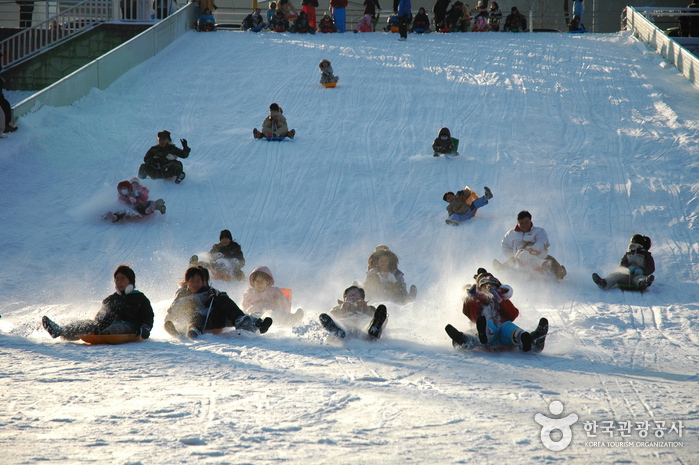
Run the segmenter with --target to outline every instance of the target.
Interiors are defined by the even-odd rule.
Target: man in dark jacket
[[[139,170],[138,177],[142,179],[149,177],[153,179],[159,179],[163,178],[169,180],[174,178],[177,185],[185,178],[182,163],[176,158],[186,158],[189,156],[191,149],[187,144],[187,139],[181,139],[182,149],[177,148],[171,141],[171,136],[169,131],[163,130],[158,133],[158,144],[150,148],[144,157],[144,161]]]
[[[507,16],[504,27],[504,32],[525,32],[527,28],[527,21],[525,16],[519,12],[516,6],[511,8],[511,14]]]
[[[93,320],[86,320],[74,322],[61,327],[46,316],[42,317],[42,325],[53,338],[61,337],[68,340],[76,340],[83,336],[90,334],[101,335],[129,334],[138,335],[145,339],[149,337],[153,323],[154,315],[150,302],[144,294],[134,289],[135,283],[135,273],[131,268],[125,265],[121,265],[115,270],[114,277],[116,292],[103,300],[101,308]]]

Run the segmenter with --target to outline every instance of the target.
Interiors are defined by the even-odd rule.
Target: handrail
[[[93,27],[98,24],[112,19],[112,0],[85,0],[51,17],[0,42],[0,50],[3,54],[3,67],[10,68],[46,50],[60,42],[68,38]]]

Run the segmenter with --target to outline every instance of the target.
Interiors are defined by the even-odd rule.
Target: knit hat
[[[276,103],[272,103],[269,108],[270,111],[280,111],[280,106]]]
[[[132,184],[128,181],[124,180],[119,183],[117,187],[118,192],[121,192],[122,188],[128,188],[129,192],[133,190],[133,188]]]
[[[651,247],[651,240],[649,237],[641,235],[642,234],[634,234],[630,240],[630,244],[637,244],[641,245],[644,249],[649,250]]]
[[[438,136],[440,137],[444,136],[449,137],[451,137],[450,132],[450,130],[446,127],[444,127],[440,129]]]
[[[475,276],[477,287],[482,287],[480,286],[491,284],[497,287],[501,286],[501,282],[490,273],[483,268],[479,268]]]
[[[161,130],[163,131],[158,132],[157,137],[160,139],[167,139],[171,140],[171,134],[170,132],[166,130]]]
[[[222,240],[223,238],[227,238],[232,241],[233,240],[232,235],[230,231],[226,229],[225,229],[220,232],[219,240]]]

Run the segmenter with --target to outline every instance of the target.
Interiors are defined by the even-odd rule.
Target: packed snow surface
[[[0,287],[0,460],[3,464],[52,463],[168,464],[323,463],[596,463],[697,464],[699,460],[699,90],[627,33],[596,35],[488,33],[410,36],[404,43],[391,34],[295,35],[192,31],[103,91],[95,90],[69,107],[44,107],[18,120],[19,131],[0,141]],[[208,251],[224,227],[231,230],[245,252],[247,273],[261,264],[271,268],[279,286],[293,289],[293,307],[305,309],[304,323],[295,328],[273,326],[266,335],[251,336],[230,331],[189,341],[170,338],[162,328],[163,317],[192,254]],[[552,254],[569,269],[564,281],[552,282],[500,275],[514,290],[513,302],[522,312],[516,323],[531,331],[544,316],[552,326],[543,354],[456,352],[443,328],[449,323],[464,331],[474,331],[460,311],[464,290],[478,268],[501,258],[500,240],[523,208],[549,233]],[[402,307],[390,304],[388,326],[379,342],[329,340],[317,322],[353,281],[364,282],[367,258],[377,244],[386,244],[400,256],[400,269],[419,290],[416,302]],[[138,288],[151,299],[157,320],[150,340],[119,346],[94,346],[51,339],[40,325],[43,314],[60,323],[94,316],[102,299],[113,292],[112,272],[122,262],[135,268]],[[139,222],[110,224],[99,217],[115,204],[117,182],[135,176],[144,154],[163,128],[192,146],[183,183],[147,180],[153,198],[164,197],[168,211]],[[589,275],[613,271],[635,232],[650,236],[657,267],[655,284],[645,293],[598,290]],[[474,219],[458,227],[447,226],[443,192],[467,186],[479,192],[489,185],[495,197]],[[269,142],[252,139],[273,101],[279,103],[297,135],[293,141]],[[569,446],[558,452],[545,446],[536,414],[555,419],[576,417]],[[433,158],[430,143],[444,125],[461,141],[459,158]],[[317,64],[328,58],[340,80],[336,89],[321,88]],[[240,301],[246,286],[216,281],[213,285]],[[564,440],[563,430],[553,430],[548,443]]]

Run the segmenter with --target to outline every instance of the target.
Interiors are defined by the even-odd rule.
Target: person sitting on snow
[[[360,19],[354,31],[356,33],[373,32],[373,20],[370,14],[364,14]]]
[[[275,32],[286,32],[289,28],[289,22],[282,10],[278,8],[275,12],[272,18],[269,22],[269,29]]]
[[[410,32],[417,33],[424,33],[429,32],[430,25],[430,21],[429,17],[426,13],[426,8],[420,7],[418,13],[415,15]]]
[[[270,113],[264,120],[260,132],[255,127],[253,133],[255,138],[260,139],[264,137],[272,138],[273,137],[288,137],[293,140],[295,133],[294,129],[288,130],[287,121],[283,114],[283,109],[276,103],[272,103],[269,108]]]
[[[261,14],[260,8],[257,8],[254,12],[245,17],[242,23],[242,30],[248,30],[250,29],[256,32],[267,26]]]
[[[570,32],[576,32],[585,31],[586,29],[579,16],[575,15],[571,20],[568,26],[567,31]]]
[[[158,144],[150,148],[147,152],[144,158],[144,162],[140,167],[138,176],[141,180],[149,177],[153,179],[159,179],[163,178],[167,180],[174,179],[176,184],[179,184],[185,177],[183,165],[177,158],[187,158],[191,151],[186,139],[180,139],[183,147],[182,149],[177,148],[171,141],[171,135],[168,130],[158,131]]]
[[[323,84],[335,83],[339,81],[339,77],[334,75],[334,72],[331,64],[329,60],[323,59],[319,64],[319,69],[321,76],[320,83]]]
[[[445,222],[451,225],[458,226],[460,223],[468,220],[475,216],[478,209],[488,204],[493,195],[490,189],[486,186],[484,187],[485,193],[483,197],[480,197],[476,194],[467,186],[462,190],[455,194],[450,191],[446,192],[443,196],[443,200],[448,203],[446,208],[449,216]]]
[[[506,32],[525,32],[527,28],[527,20],[525,16],[519,12],[517,7],[513,6],[511,9],[511,14],[507,16],[505,22],[503,30]]]
[[[399,260],[396,254],[384,245],[378,245],[368,259],[368,267],[364,285],[364,289],[371,300],[378,301],[388,300],[399,304],[403,304],[411,302],[415,300],[417,293],[417,289],[415,285],[411,285],[409,291],[407,290],[403,272],[397,268]]]
[[[166,211],[166,207],[163,199],[158,199],[155,201],[148,200],[149,192],[148,188],[140,184],[139,179],[134,177],[129,181],[124,180],[119,183],[117,187],[119,202],[127,206],[136,213],[136,216],[146,216],[158,211],[163,215]],[[112,222],[117,222],[130,214],[126,211],[120,211],[118,212],[109,212],[107,215]]]
[[[518,346],[524,352],[541,352],[545,344],[545,337],[548,332],[548,322],[547,318],[541,318],[537,328],[532,333],[526,332],[512,322],[519,316],[519,311],[510,300],[514,291],[511,287],[502,283],[485,269],[479,268],[474,278],[477,282],[470,287],[462,307],[462,313],[472,322],[476,323],[477,337],[460,332],[451,325],[446,325],[445,330],[452,340],[452,346],[469,349],[479,346],[497,347],[502,346]]]
[[[195,339],[205,331],[214,331],[229,327],[252,332],[266,333],[273,322],[272,318],[261,319],[245,314],[225,292],[221,292],[209,286],[209,274],[207,269],[203,267],[191,267],[186,270],[184,280],[176,292],[174,301],[168,309],[164,325],[165,330],[172,336],[186,334],[188,338]]]
[[[245,259],[240,244],[233,240],[231,232],[225,229],[220,232],[219,243],[213,245],[208,254],[208,261],[201,261],[197,255],[193,255],[190,259],[189,263],[189,267],[202,266],[213,271],[215,276],[218,274],[225,277],[233,277],[238,281],[245,281],[245,273],[241,270],[245,265]]]
[[[148,339],[153,324],[154,314],[150,302],[146,296],[135,288],[135,273],[131,268],[125,265],[121,265],[114,271],[114,281],[116,292],[103,300],[99,311],[93,320],[86,320],[74,322],[63,326],[58,325],[46,316],[42,317],[42,325],[52,338],[62,337],[67,340],[76,340],[83,336],[91,334],[100,335],[137,335],[144,339]]]
[[[204,12],[199,18],[197,24],[199,32],[205,30],[211,31],[215,29],[215,18],[212,13],[210,9],[206,8]]]
[[[439,132],[437,138],[434,139],[432,146],[434,153],[435,157],[448,154],[458,155],[458,139],[451,138],[450,130],[446,127],[442,127]]]
[[[304,312],[299,308],[294,314],[290,314],[291,308],[291,302],[289,298],[279,287],[274,286],[274,278],[269,268],[265,266],[260,266],[251,273],[249,278],[250,286],[245,292],[243,297],[242,306],[243,310],[252,315],[258,317],[269,315],[273,318],[275,322],[292,323],[300,322]]]
[[[522,270],[533,271],[544,274],[549,272],[561,280],[566,274],[566,269],[552,256],[548,254],[549,242],[548,235],[544,229],[533,225],[531,213],[525,210],[518,213],[517,218],[517,225],[511,230],[506,233],[501,242],[502,252],[509,259],[503,264],[494,259],[494,266],[501,269],[505,267]]]
[[[336,33],[337,29],[335,26],[333,18],[328,14],[326,13],[323,17],[319,24],[319,28],[318,28],[321,33]]]
[[[290,29],[290,33],[306,33],[315,34],[316,30],[315,28],[311,26],[310,21],[306,12],[305,11],[301,11],[293,22]]]
[[[628,249],[620,261],[620,269],[603,278],[596,273],[592,273],[592,278],[599,288],[604,290],[612,288],[617,285],[623,285],[636,287],[640,290],[644,290],[652,284],[655,279],[653,275],[655,268],[654,260],[649,250],[651,246],[651,238],[639,234],[634,234],[631,239]]]
[[[381,304],[376,308],[367,304],[365,297],[365,293],[363,289],[353,284],[343,292],[343,301],[338,300],[338,305],[328,313],[324,313],[319,316],[322,327],[341,340],[349,333],[355,336],[363,335],[370,340],[378,339],[381,335],[388,317],[386,306]]]

